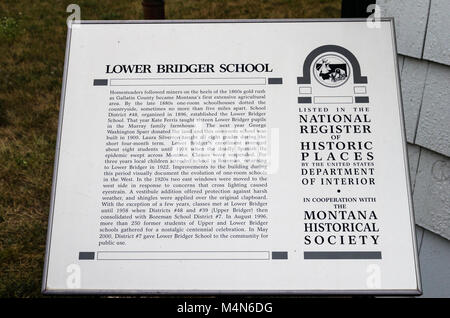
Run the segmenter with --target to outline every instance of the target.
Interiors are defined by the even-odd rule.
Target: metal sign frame
[[[404,121],[402,96],[397,56],[397,44],[395,32],[394,18],[381,18],[377,21],[389,22],[391,26],[393,46],[394,49],[392,53],[395,65],[395,71],[398,101],[400,116],[401,134],[407,181],[407,189],[411,227],[411,236],[413,247],[417,286],[416,290],[387,289],[361,290],[224,290],[182,290],[178,291],[170,290],[103,290],[63,289],[59,290],[47,289],[48,268],[52,233],[58,170],[61,142],[61,137],[64,115],[64,110],[68,72],[68,63],[70,55],[72,28],[79,24],[102,24],[106,25],[113,24],[203,24],[226,23],[302,23],[321,22],[340,23],[367,22],[366,18],[336,19],[253,19],[207,20],[107,20],[98,20],[72,21],[72,27],[68,27],[64,65],[57,135],[49,215],[42,284],[42,293],[46,295],[88,294],[99,295],[153,295],[157,294],[178,295],[293,295],[409,295],[417,296],[422,294],[422,288],[417,246],[417,238],[415,232],[415,222],[412,204],[411,187],[409,172],[409,163],[406,144],[406,133]]]

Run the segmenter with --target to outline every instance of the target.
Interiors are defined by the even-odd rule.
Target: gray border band
[[[375,252],[369,251],[304,251],[304,259],[307,260],[364,260],[381,259],[382,255],[380,251],[373,251]]]

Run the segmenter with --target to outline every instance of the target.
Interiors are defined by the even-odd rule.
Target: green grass
[[[49,1],[1,0],[0,5],[0,297],[39,297],[44,255],[58,116],[60,92],[65,50],[67,7],[72,1]],[[340,0],[184,0],[166,0],[166,18],[171,19],[291,18],[340,17]],[[140,0],[81,0],[76,2],[81,8],[81,19],[143,19]]]

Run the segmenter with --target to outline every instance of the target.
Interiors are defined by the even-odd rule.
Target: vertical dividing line
[[[427,34],[428,27],[430,14],[431,8],[431,4],[432,0],[429,0],[428,11],[426,23],[425,28],[425,30],[423,42],[421,55],[421,59],[423,59],[425,46]]]
[[[419,154],[417,162],[417,165],[415,173],[414,182],[412,186],[412,194],[414,194],[415,186],[417,178],[417,176],[419,169],[420,162],[422,150],[422,147],[419,146]]]
[[[430,62],[427,62],[427,66],[425,75],[425,79],[421,98],[419,110],[417,118],[414,136],[413,142],[415,145],[419,125],[423,106],[423,100],[427,84],[428,73],[429,73]]]
[[[430,64],[428,61],[427,67],[422,95],[421,102],[419,109],[418,119],[417,119],[415,132],[413,141],[415,144],[419,124],[420,120],[420,117],[422,109],[423,103],[423,99],[426,87],[426,81],[428,76],[429,64]],[[431,10],[431,4],[432,0],[429,0],[428,10],[426,23],[424,37],[423,42],[421,56],[422,61],[423,59],[426,41],[428,27],[429,23],[429,19]]]
[[[421,249],[423,244],[425,232],[426,230],[423,228],[422,227],[422,232],[420,244],[418,248],[418,253],[420,257],[420,255]]]
[[[401,80],[403,72],[403,69],[405,62],[406,57],[400,54],[402,57],[401,68],[399,76],[400,76],[400,80]],[[397,54],[399,55],[398,52]]]

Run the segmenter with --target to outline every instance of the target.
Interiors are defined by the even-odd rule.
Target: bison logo
[[[348,79],[350,75],[350,71],[349,62],[342,56],[332,53],[334,54],[323,54],[317,57],[313,64],[313,72],[315,77],[318,82],[325,86],[330,87],[337,87],[343,85]]]

